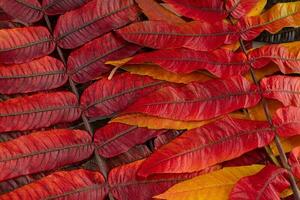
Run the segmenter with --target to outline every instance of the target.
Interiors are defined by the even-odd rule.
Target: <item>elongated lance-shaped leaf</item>
[[[176,87],[168,86],[154,92],[147,96],[139,98],[133,105],[128,107],[123,113],[141,113],[153,116],[178,120],[191,121],[204,120],[213,118],[243,108],[247,108],[256,105],[260,100],[260,96],[255,85],[251,84],[244,78],[240,76],[236,76],[229,79],[208,81],[204,83],[193,82],[181,87]]]
[[[260,84],[263,90],[263,96],[267,98],[274,99],[279,101],[286,106],[290,105],[299,107],[300,105],[300,84],[299,77],[293,77],[287,76],[278,75],[274,76],[268,77],[262,79],[261,84]]]
[[[7,13],[11,16],[24,22],[32,23],[40,20],[43,16],[42,8],[41,5],[38,0],[21,0],[23,1],[17,0],[1,0],[0,5],[1,8]]]
[[[33,92],[51,89],[57,88],[65,84],[68,78],[65,72],[64,66],[62,62],[52,57],[47,56],[42,58],[34,60],[30,62],[21,64],[17,64],[9,66],[0,66],[0,93],[5,94],[24,93]]]
[[[241,35],[242,39],[247,40],[247,41],[252,40],[256,37],[263,31],[265,30],[271,33],[275,33],[279,31],[285,27],[299,27],[300,25],[299,16],[300,18],[300,2],[293,2],[289,3],[279,3],[274,6],[270,9],[262,14],[258,16],[248,17],[243,18],[238,22],[237,26],[241,31]]]
[[[68,59],[67,67],[68,71],[72,78],[76,82],[83,83],[92,80],[109,71],[113,68],[112,67],[104,64],[105,61],[115,59],[119,59],[125,57],[131,56],[137,52],[141,48],[136,45],[130,44],[123,40],[122,38],[114,36],[111,32],[88,43],[82,47],[76,50],[71,53]]]
[[[85,109],[85,113],[88,117],[92,117],[101,116],[106,117],[117,113],[123,110],[132,103],[140,97],[152,92],[165,85],[164,81],[160,81],[150,78],[146,76],[132,75],[128,73],[122,73],[114,76],[112,80],[108,80],[106,77],[96,82],[87,88],[83,93],[81,97],[81,106]]]
[[[300,178],[300,146],[296,146],[298,147],[293,148],[289,155],[289,159],[288,161],[291,167],[291,170],[293,174],[294,175],[298,178]]]
[[[268,165],[256,174],[250,176],[244,177],[239,180],[231,191],[229,199],[232,200],[238,200],[242,199],[249,200],[257,199],[262,200],[270,200],[268,199],[276,200],[280,200],[280,193],[284,190],[289,187],[288,174],[289,172],[285,169],[277,167],[273,165]]]
[[[142,176],[147,176],[158,173],[184,173],[198,171],[214,165],[240,156],[245,153],[268,144],[273,140],[275,134],[269,127],[267,122],[252,121],[248,120],[233,119],[228,117],[192,130],[186,132],[166,145],[154,152],[142,165],[138,174]]]
[[[145,21],[131,24],[117,31],[122,37],[130,42],[138,44],[144,46],[156,49],[178,48],[185,47],[191,49],[203,51],[210,51],[215,49],[225,44],[229,44],[233,43],[237,41],[239,36],[238,35],[236,27],[227,23],[223,22],[217,22],[213,24],[205,22],[195,21],[186,24],[178,25],[169,24],[165,22],[159,21]]]
[[[165,130],[153,130],[145,128],[139,128],[136,126],[132,126],[124,124],[118,123],[110,123],[96,131],[94,138],[96,149],[99,154],[105,157],[113,157],[125,152],[136,145],[141,144],[152,138],[156,137],[156,136],[165,132]]]
[[[108,189],[103,177],[101,173],[97,172],[90,171],[82,169],[67,171],[62,171],[56,172],[45,177],[37,181],[24,186],[6,194],[0,196],[0,199],[7,200],[23,200],[29,197],[33,200],[48,199],[80,199],[99,200],[103,200],[108,193]]]
[[[17,138],[8,142],[0,143],[0,168],[1,172],[0,177],[0,181],[16,177],[21,175],[25,175],[58,168],[63,166],[81,161],[91,156],[93,152],[94,148],[91,137],[86,131],[74,130],[56,129],[54,130],[39,132]]]
[[[120,1],[112,0],[103,0],[99,1],[95,0],[94,0],[81,7],[75,10],[68,12],[63,15],[59,17],[57,24],[55,28],[54,35],[56,37],[57,43],[60,47],[70,49],[75,48],[105,33],[117,28],[125,25],[137,19],[139,10],[137,6],[134,2],[134,0],[124,0]]]
[[[49,15],[53,15],[62,14],[68,11],[72,10],[81,6],[90,1],[92,0],[43,0],[42,4],[46,14]]]
[[[31,27],[8,29],[4,29],[0,30],[0,63],[8,64],[21,63],[25,62],[30,61],[35,58],[41,57],[49,54],[55,49],[55,45],[48,30],[44,27],[37,26],[39,27]]]
[[[63,122],[70,122],[74,121],[80,117],[81,111],[79,108],[76,96],[70,92],[55,92],[53,93],[42,93],[36,94],[29,96],[19,97],[2,102],[0,102],[0,132],[3,132],[19,130],[29,130],[36,129],[44,127],[48,127],[55,124]]]

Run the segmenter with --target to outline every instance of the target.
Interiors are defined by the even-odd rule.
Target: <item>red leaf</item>
[[[288,172],[284,169],[271,165],[269,165],[264,168],[258,173],[254,175],[242,178],[236,184],[232,190],[230,194],[230,200],[241,200],[239,199],[248,200],[258,199],[263,200],[280,200],[280,193],[285,189],[289,187],[289,181],[287,180],[288,176]]]
[[[68,12],[63,15],[59,17],[54,33],[58,45],[63,48],[71,49],[79,46],[107,32],[125,25],[132,21],[136,21],[138,14],[138,8],[133,0],[124,0],[120,1],[104,0],[98,1],[94,0],[75,10]]]
[[[231,25],[227,23],[219,22],[212,24],[204,22],[196,21],[185,24],[178,26],[169,24],[165,22],[159,21],[145,21],[132,24],[121,29],[117,31],[122,37],[130,42],[138,44],[144,46],[157,49],[176,48],[185,47],[190,49],[206,51],[214,50],[224,44],[229,44],[233,43],[238,40],[238,36],[237,32],[236,27]]]
[[[300,108],[291,106],[289,107],[281,108],[277,110],[275,116],[273,117],[273,121],[274,125],[276,125],[278,134],[283,137],[288,137],[300,134]]]
[[[7,14],[4,10],[0,8],[0,21],[6,22],[4,21],[12,20],[13,18],[13,17]]]
[[[163,68],[169,71],[177,73],[191,73],[191,72],[204,69],[215,75],[219,77],[229,77],[234,75],[243,74],[249,71],[249,67],[246,56],[242,53],[233,53],[232,51],[222,50],[222,49],[211,52],[204,52],[196,51],[182,48],[180,49],[173,49],[159,50],[147,53],[137,54],[133,59],[128,62],[130,64],[153,63],[160,65]]]
[[[298,178],[300,178],[300,161],[299,163],[300,159],[300,146],[293,148],[291,152],[290,151],[289,159],[289,163],[291,166],[292,173]]]
[[[91,137],[87,132],[76,130],[57,129],[50,131],[36,132],[32,134],[20,137],[11,141],[0,143],[0,181],[16,177],[21,175],[25,175],[39,172],[54,169],[86,159],[92,155],[94,148]]]
[[[134,200],[150,200],[154,196],[163,192],[169,188],[173,185],[181,181],[183,181],[201,174],[202,173],[183,174],[169,174],[153,176],[148,178],[140,178],[136,175],[138,170],[140,166],[143,161],[139,161],[132,163],[115,168],[109,173],[108,181],[111,188],[111,192],[116,199],[121,200],[129,199]],[[209,169],[201,173],[210,172],[213,169]]]
[[[226,1],[226,9],[228,13],[235,18],[238,19],[245,16],[251,9],[255,7],[259,0],[230,0]]]
[[[152,138],[156,137],[156,136],[166,131],[162,130],[153,130],[145,128],[139,128],[136,126],[132,126],[124,124],[118,123],[111,123],[97,130],[95,134],[94,139],[97,151],[101,155],[105,157],[111,157],[116,156],[127,151],[132,147],[138,144],[141,144]]]
[[[98,172],[94,172],[81,169],[70,171],[64,171],[56,172],[37,181],[30,184],[24,186],[4,195],[0,196],[0,199],[7,200],[21,200],[28,199],[29,196],[31,200],[50,199],[79,199],[100,200],[104,199],[108,192],[108,188],[104,183],[104,179],[102,175]]]
[[[170,142],[182,133],[182,131],[180,131],[176,130],[172,131],[173,130],[169,131],[163,134],[157,136],[154,140],[154,147],[155,149],[159,149],[162,146]]]
[[[240,76],[236,76],[229,79],[221,80],[213,80],[203,83],[193,82],[181,87],[173,87],[171,86],[163,88],[155,92],[148,96],[142,97],[135,102],[134,105],[128,107],[125,111],[125,113],[143,113],[149,115],[172,119],[188,121],[203,120],[209,119],[243,108],[247,108],[255,105],[260,101],[260,96],[255,85],[251,85],[247,80]]]
[[[44,27],[26,27],[24,28],[6,29],[0,30],[0,63],[8,64],[21,63],[25,62],[30,61],[35,58],[41,57],[49,54],[55,49],[55,45],[48,30]]]
[[[77,98],[73,93],[69,92],[56,92],[54,93],[43,93],[37,94],[30,96],[20,97],[8,100],[0,103],[0,132],[3,132],[19,130],[28,130],[46,127],[62,122],[70,122],[74,121],[80,117],[81,112],[77,103]]]
[[[43,2],[42,4],[46,14],[49,15],[53,15],[62,14],[66,12],[67,11],[69,11],[79,7],[92,0],[43,0]]]
[[[1,0],[0,5],[3,10],[11,16],[20,20],[24,22],[32,23],[38,21],[43,17],[42,8],[38,0],[21,0],[23,1],[17,0]]]
[[[56,59],[51,57],[46,56],[46,57],[31,61],[32,62],[21,64],[17,64],[10,66],[0,66],[0,85],[3,87],[0,87],[0,93],[4,94],[25,93],[32,92],[57,88],[65,84],[68,78],[65,72],[63,63]]]
[[[110,33],[103,36],[88,43],[79,49],[72,52],[68,59],[68,74],[70,74],[72,78],[75,82],[83,83],[92,80],[109,71],[113,68],[112,67],[103,63],[106,61],[119,59],[130,56],[136,53],[140,48],[140,47],[128,43],[121,38],[115,36]]]
[[[129,105],[131,104],[140,97],[145,95],[156,90],[164,85],[164,81],[155,80],[146,76],[135,75],[127,73],[122,73],[124,74],[115,75],[112,80],[108,80],[106,77],[96,82],[87,88],[83,93],[81,97],[81,105],[85,108],[85,113],[88,117],[105,116],[109,116],[125,109]]]
[[[203,126],[199,128],[188,131],[183,134],[153,153],[142,165],[138,174],[144,177],[154,174],[161,173],[183,173],[199,171],[214,165],[240,156],[245,153],[268,144],[273,140],[275,134],[269,127],[267,122],[252,121],[248,120],[233,119],[228,117]]]
[[[278,100],[286,106],[292,105],[293,106],[300,106],[300,94],[299,92],[300,88],[300,84],[299,77],[293,77],[277,75],[276,76],[266,77],[268,78],[263,78],[261,82],[261,86],[263,90],[263,96],[267,98],[274,99]]]

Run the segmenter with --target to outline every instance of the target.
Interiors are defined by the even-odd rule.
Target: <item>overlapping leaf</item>
[[[49,54],[55,49],[55,45],[48,30],[44,27],[37,26],[39,27],[30,27],[10,29],[4,29],[0,30],[0,63],[8,64],[21,63],[29,61],[35,58],[41,57]]]
[[[118,123],[111,123],[97,130],[95,134],[94,139],[97,151],[101,155],[105,157],[111,157],[116,156],[127,151],[132,147],[138,144],[141,144],[152,138],[156,137],[157,135],[162,134],[166,130],[152,130],[145,128],[139,128],[136,126],[132,126],[124,124]]]
[[[104,183],[104,179],[102,175],[98,172],[94,172],[86,170],[80,169],[79,170],[65,171],[56,172],[37,181],[30,184],[24,186],[4,195],[0,196],[0,199],[7,200],[22,200],[27,199],[30,195],[30,199],[34,200],[47,199],[80,199],[99,200],[103,200],[107,194],[108,190],[107,186]]]
[[[119,59],[123,57],[127,57],[133,55],[140,47],[130,44],[118,37],[115,37],[113,34],[109,33],[88,43],[81,48],[74,51],[69,56],[67,65],[68,71],[74,81],[81,83],[94,79],[102,74],[106,73],[112,69],[109,65],[105,65],[104,62],[108,60],[115,59]]]
[[[92,140],[90,136],[86,131],[75,130],[55,129],[50,131],[38,132],[28,135],[19,137],[19,138],[6,142],[0,144],[0,168],[1,172],[0,176],[0,180],[4,180],[16,177],[22,175],[30,174],[42,171],[54,169],[66,165],[78,162],[88,158],[93,152],[94,148],[92,144]]]
[[[299,146],[294,148],[293,148],[291,152],[290,151],[289,159],[289,163],[291,166],[292,173],[298,178],[300,178],[300,148]]]
[[[106,77],[96,82],[87,88],[83,93],[81,97],[81,105],[85,108],[85,113],[88,117],[92,117],[101,116],[106,117],[117,113],[121,111],[134,102],[138,98],[156,90],[164,85],[164,82],[162,81],[155,80],[146,76],[132,75],[128,73],[122,73],[124,74],[115,75],[112,80],[108,80]]]
[[[76,96],[70,92],[56,92],[52,93],[43,93],[35,94],[31,96],[19,97],[2,102],[0,102],[0,132],[3,132],[19,130],[26,130],[37,129],[42,127],[46,127],[62,122],[70,122],[74,121],[80,117],[81,111],[78,105]]]
[[[0,66],[0,93],[4,94],[25,93],[38,91],[51,89],[60,87],[66,82],[68,78],[65,72],[64,66],[62,62],[52,57],[47,56],[42,58],[34,60],[30,62],[21,64],[17,64],[9,66]]]
[[[268,127],[268,123],[264,122],[226,118],[225,118],[203,126],[197,129],[190,130],[177,138],[170,143],[164,146],[152,154],[142,165],[139,171],[139,175],[143,176],[147,176],[158,173],[182,173],[198,171],[221,162],[235,158],[245,153],[268,144],[273,140],[275,133]]]
[[[251,85],[248,81],[240,76],[236,76],[229,79],[221,80],[213,80],[202,83],[193,82],[181,87],[173,87],[169,86],[161,89],[151,94],[151,96],[146,96],[137,100],[134,105],[128,107],[125,111],[125,113],[139,113],[171,119],[189,121],[194,121],[210,119],[242,108],[247,108],[255,105],[260,101],[260,96],[257,92],[257,88],[255,85]]]
[[[99,1],[93,0],[92,1],[81,7],[75,10],[68,12],[63,15],[59,17],[57,24],[55,28],[54,35],[56,38],[58,45],[63,48],[71,49],[79,46],[107,32],[125,25],[130,22],[136,20],[138,15],[138,8],[133,0],[114,1],[110,0],[103,0]]]
[[[213,50],[225,44],[229,44],[233,43],[237,41],[239,36],[238,35],[236,27],[227,23],[223,22],[218,22],[211,24],[206,22],[194,21],[186,24],[178,25],[174,25],[161,21],[145,21],[143,22],[134,23],[123,28],[117,31],[122,37],[130,42],[138,44],[144,46],[156,49],[177,48],[183,47],[196,50],[207,51]]]
[[[66,12],[74,9],[81,6],[86,3],[92,0],[43,0],[42,4],[46,14],[49,15],[53,15],[62,14]]]

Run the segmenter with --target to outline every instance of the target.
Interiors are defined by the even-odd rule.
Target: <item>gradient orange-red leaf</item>
[[[0,93],[4,94],[25,93],[45,90],[57,88],[65,84],[68,78],[64,66],[62,62],[52,57],[47,56],[42,58],[34,60],[30,62],[21,64],[17,64],[9,66],[0,66]]]
[[[265,30],[271,33],[275,33],[279,31],[285,27],[300,27],[300,21],[298,20],[300,16],[300,2],[290,2],[288,3],[279,3],[274,6],[270,9],[262,14],[258,16],[247,17],[243,18],[239,21],[237,25],[241,31],[241,35],[242,39],[247,40],[247,41],[252,40]]]
[[[188,131],[156,151],[143,163],[138,173],[141,176],[146,177],[152,174],[165,173],[185,173],[198,171],[214,165],[240,156],[245,153],[268,144],[273,140],[275,134],[269,127],[268,122],[263,122],[247,120],[233,119],[228,117],[205,125],[199,128]]]
[[[113,34],[109,33],[92,41],[86,44],[80,48],[72,52],[68,58],[67,67],[68,72],[71,76],[74,81],[79,83],[83,83],[94,79],[105,73],[111,71],[112,67],[103,63],[108,60],[119,59],[123,57],[127,57],[133,55],[141,48],[137,46],[128,43],[119,37],[115,37]]]
[[[124,114],[133,113],[141,113],[154,116],[171,119],[187,121],[194,121],[210,119],[243,108],[248,108],[254,106],[259,102],[261,97],[257,92],[257,87],[249,82],[241,76],[236,76],[229,79],[207,81],[204,83],[193,82],[181,87],[176,87],[168,86],[154,92],[148,96],[142,97],[135,102],[134,105],[130,106],[125,110]]]
[[[81,161],[88,158],[92,155],[94,148],[90,135],[86,131],[74,130],[56,129],[48,131],[37,132],[14,139],[7,142],[0,143],[0,168],[1,172],[0,177],[1,181],[23,175],[25,175],[43,171],[55,169],[63,166]]]
[[[164,85],[164,81],[159,81],[146,76],[133,75],[128,73],[123,73],[114,76],[112,80],[108,80],[106,77],[96,82],[87,88],[83,93],[81,97],[81,105],[83,106],[85,114],[89,117],[93,117],[100,116],[106,117],[117,113],[123,110],[132,103],[140,97],[145,95],[156,90]]]
[[[0,30],[0,63],[8,64],[21,63],[25,62],[30,61],[35,58],[41,57],[49,54],[55,49],[55,45],[48,30],[44,27],[37,26],[39,27],[31,27],[8,29],[4,29]]]
[[[39,180],[24,186],[13,191],[0,196],[0,199],[7,200],[21,200],[28,199],[29,195],[31,200],[50,199],[80,199],[99,200],[103,200],[108,193],[108,189],[105,183],[103,176],[98,172],[94,172],[82,169],[67,171],[62,171],[56,172],[45,177]]]
[[[235,52],[220,49],[212,52],[203,52],[182,48],[180,49],[170,49],[153,51],[153,52],[139,54],[133,57],[127,64],[132,64],[153,63],[159,65],[163,68],[169,71],[176,73],[190,73],[199,70],[206,70],[218,77],[228,77],[242,74],[246,73],[249,69],[246,56],[242,53],[233,53]]]
[[[145,21],[131,24],[117,31],[123,38],[130,42],[138,44],[144,46],[156,49],[177,48],[183,47],[196,50],[206,51],[210,51],[215,49],[225,44],[229,44],[233,43],[237,41],[239,36],[238,36],[236,27],[227,23],[223,22],[216,22],[212,24],[205,22],[195,21],[185,24],[179,25],[169,24],[165,22],[161,21]]]
[[[266,200],[272,199],[273,200],[280,200],[280,193],[284,190],[289,187],[288,175],[288,171],[282,168],[279,168],[273,165],[268,165],[261,170],[261,171],[254,175],[241,178],[236,184],[232,190],[229,199],[232,200],[238,200],[242,199],[247,200],[251,200],[255,199]]]
[[[32,23],[40,20],[43,16],[42,9],[41,5],[38,0],[21,0],[23,1],[17,0],[1,0],[0,3],[0,7],[7,13],[11,16],[20,20],[24,22]]]
[[[92,0],[58,0],[60,1],[54,0],[43,0],[42,4],[46,14],[49,15],[53,15],[62,14],[66,12],[74,9],[79,7],[88,2]]]
[[[260,84],[263,90],[263,96],[267,98],[274,99],[278,100],[286,106],[300,106],[300,84],[299,77],[293,77],[287,76],[278,75],[274,76],[268,77],[262,79],[261,84]]]
[[[19,130],[29,130],[36,129],[44,127],[48,127],[55,124],[63,122],[70,122],[74,121],[80,117],[81,111],[79,108],[76,96],[70,92],[55,92],[51,93],[42,93],[36,94],[29,96],[19,97],[0,102],[0,132],[3,132]]]
[[[113,157],[118,155],[127,151],[132,147],[139,144],[142,144],[148,140],[157,136],[165,132],[165,130],[153,130],[145,128],[140,128],[136,126],[132,126],[120,123],[110,123],[96,131],[94,137],[95,147],[98,153],[104,157]]]
[[[128,23],[136,20],[138,16],[138,8],[134,1],[135,0],[124,0],[120,1],[104,0],[99,1],[93,0],[92,1],[81,7],[75,10],[73,10],[62,15],[59,18],[54,31],[54,35],[56,39],[59,46],[63,48],[70,49],[75,48],[105,33],[125,25]]]
[[[289,159],[289,163],[291,166],[292,173],[298,178],[300,178],[300,146],[296,146],[298,147],[293,148],[291,152],[290,151]]]
[[[259,0],[229,0],[225,2],[225,7],[228,13],[230,13],[231,16],[237,19],[241,18],[248,14],[259,2]]]

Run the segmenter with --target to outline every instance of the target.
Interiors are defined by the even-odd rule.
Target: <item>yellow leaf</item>
[[[279,71],[279,70],[278,66],[272,63],[268,65],[263,68],[259,69],[256,69],[254,70],[256,78],[258,79],[256,80],[260,80],[266,76],[274,74],[274,73]],[[245,76],[245,77],[248,81],[253,82],[253,80],[250,72],[248,72]]]
[[[265,6],[267,2],[267,0],[259,0],[256,5],[256,6],[252,8],[250,12],[245,16],[249,17],[252,16],[256,16],[260,14],[261,14],[264,9]]]
[[[294,136],[287,138],[280,138],[280,140],[284,150],[285,153],[289,152],[294,148],[298,146],[300,146],[300,136],[298,135],[299,136]],[[276,146],[275,142],[274,142],[270,144],[271,149],[276,156],[280,154],[279,153],[276,147]]]
[[[127,63],[128,62],[133,58],[131,57],[127,58],[126,58],[118,60],[106,61],[105,64],[112,65],[116,67],[120,67]]]
[[[227,200],[231,190],[237,181],[243,177],[253,175],[260,171],[264,166],[262,165],[250,165],[252,166],[232,167],[224,168],[220,170],[199,176],[175,185],[165,192],[164,193],[154,197],[158,199],[183,200]]]
[[[249,118],[253,120],[264,121],[268,120],[267,119],[267,118],[264,111],[263,104],[261,101],[259,104],[254,107],[250,108],[248,108]],[[283,106],[279,101],[275,100],[267,100],[266,103],[267,101],[268,108],[270,112],[271,116],[272,117],[278,108],[279,108]]]
[[[236,42],[236,43],[225,45],[224,45],[219,48],[232,51],[236,51],[240,46],[240,42]]]

